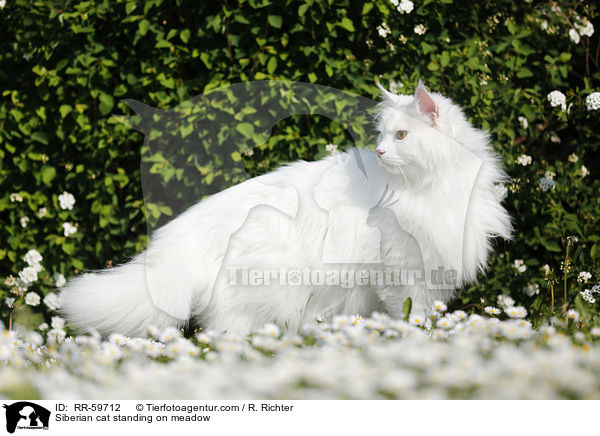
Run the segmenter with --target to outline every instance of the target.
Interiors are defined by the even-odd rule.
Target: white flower
[[[509,317],[514,318],[525,318],[527,315],[527,311],[524,307],[520,306],[512,306],[514,307],[509,307],[504,309],[504,311]]]
[[[580,272],[578,276],[577,281],[581,283],[587,283],[592,276],[589,272],[583,271],[581,272]]]
[[[549,190],[553,190],[556,188],[556,184],[553,179],[546,177],[544,177],[539,180],[538,184],[542,190],[543,191],[545,192]]]
[[[447,305],[445,304],[441,301],[439,300],[437,300],[433,302],[433,309],[439,312],[445,312],[447,309]]]
[[[410,323],[413,324],[421,326],[425,323],[426,317],[421,315],[413,314],[414,315],[410,315],[409,320]]]
[[[573,320],[576,322],[579,320],[580,314],[576,311],[577,310],[571,309],[567,311],[567,316],[568,318]]]
[[[593,93],[587,96],[586,101],[587,109],[588,111],[600,109],[600,92],[593,92]]]
[[[551,92],[547,95],[548,101],[549,101],[551,106],[554,107],[560,106],[562,110],[566,110],[566,96],[561,92],[557,90]]]
[[[45,207],[43,207],[39,209],[37,213],[38,218],[42,218],[46,216],[47,214],[47,208]]]
[[[545,276],[548,276],[550,274],[551,270],[550,266],[547,264],[545,264],[542,268],[542,269],[544,272]]]
[[[582,177],[586,177],[589,173],[588,169],[584,166],[582,164],[581,171]]]
[[[9,297],[5,298],[5,304],[10,308],[12,308],[15,301],[15,298],[13,297]]]
[[[486,306],[484,309],[485,312],[491,315],[497,315],[501,313],[501,310],[497,308],[490,306]]]
[[[59,297],[54,293],[51,292],[47,294],[43,300],[44,303],[49,309],[54,310],[59,309],[61,306]]]
[[[278,337],[280,334],[280,330],[278,326],[272,323],[266,323],[263,328],[259,330],[259,333],[265,336]]]
[[[23,200],[22,196],[19,195],[21,194],[15,193],[11,193],[10,196],[10,201],[13,202],[22,202]]]
[[[31,266],[37,264],[41,262],[43,258],[40,253],[36,250],[32,249],[27,252],[23,258],[27,263],[27,264]]]
[[[55,281],[55,286],[57,287],[61,287],[65,285],[66,284],[66,280],[63,274],[59,273],[55,273],[53,276],[53,277]]]
[[[521,259],[516,259],[514,262],[513,266],[521,273],[525,272],[527,269],[527,267]]]
[[[174,327],[166,327],[160,335],[159,340],[162,342],[168,342],[180,337],[181,337],[181,331],[178,329]]]
[[[48,331],[47,336],[47,342],[55,344],[61,343],[65,338],[66,337],[66,333],[64,330],[60,329],[52,329]]]
[[[523,154],[517,158],[516,163],[525,166],[529,165],[532,161],[532,157],[528,155],[524,154]]]
[[[38,269],[34,266],[29,266],[20,271],[18,275],[21,280],[26,284],[29,284],[34,282],[37,281],[38,277]]]
[[[574,163],[578,162],[579,158],[578,157],[575,153],[569,154],[568,161]]]
[[[30,220],[30,218],[26,216],[20,218],[20,223],[23,228],[27,227],[28,224]]]
[[[580,36],[575,29],[571,28],[569,31],[569,36],[572,41],[576,44],[578,44],[580,41]]]
[[[42,331],[43,331],[49,328],[48,324],[44,322],[45,323],[41,323],[38,327],[39,330]]]
[[[436,321],[436,326],[442,328],[449,329],[455,326],[456,323],[449,317],[445,316]]]
[[[594,27],[592,23],[586,18],[582,20],[582,24],[575,24],[575,26],[578,32],[581,36],[587,36],[589,37],[593,35],[594,31]]]
[[[499,306],[504,308],[514,306],[515,302],[510,296],[506,295],[499,295],[498,298],[498,302]]]
[[[600,337],[600,328],[598,327],[593,327],[590,332],[593,337]]]
[[[519,116],[518,119],[519,122],[522,127],[522,128],[526,129],[528,126],[528,122],[527,118],[523,116]]]
[[[70,193],[66,192],[63,192],[63,194],[59,195],[58,200],[59,198],[60,207],[64,210],[72,210],[75,203],[75,199],[74,196]]]
[[[77,226],[67,222],[63,224],[64,236],[67,237],[77,232]]]
[[[402,83],[394,81],[395,80],[390,80],[389,85],[390,92],[397,94],[404,85]]]
[[[590,289],[586,289],[586,290],[580,292],[580,294],[584,300],[591,304],[594,304],[596,301],[595,297],[593,295],[591,290]]]
[[[26,294],[25,299],[25,303],[31,306],[38,306],[41,300],[40,296],[36,293],[34,292],[30,292]]]
[[[414,8],[414,5],[412,1],[408,0],[402,0],[398,6],[397,4],[397,10],[401,13],[405,13],[409,14]]]
[[[337,145],[331,144],[327,144],[326,146],[326,150],[328,153],[332,153],[336,152],[338,148]]]
[[[53,329],[63,329],[65,324],[65,320],[62,318],[58,316],[53,316],[51,319],[51,325]]]
[[[423,35],[427,30],[427,28],[422,24],[420,24],[414,27],[414,32],[419,35]]]
[[[538,295],[540,292],[539,284],[535,283],[533,284],[529,284],[524,290],[525,293],[530,297],[531,297],[534,295]]]
[[[382,38],[386,38],[387,36],[391,31],[387,23],[382,23],[381,25],[377,27],[378,33]]]

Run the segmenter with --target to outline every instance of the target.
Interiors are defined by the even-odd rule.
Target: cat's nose
[[[378,149],[377,148],[376,152],[379,158],[380,157],[385,153],[385,151]]]

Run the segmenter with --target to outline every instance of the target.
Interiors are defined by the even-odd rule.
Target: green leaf
[[[48,137],[46,133],[40,131],[36,131],[31,134],[31,139],[32,139],[45,145],[49,144],[48,143]]]
[[[72,107],[70,105],[66,105],[64,104],[60,106],[59,110],[60,114],[63,119],[72,111]]]
[[[349,18],[345,17],[344,17],[340,23],[339,22],[340,26],[347,30],[351,32],[354,32],[355,30],[353,23]]]
[[[236,130],[241,133],[244,137],[249,138],[253,136],[254,134],[254,127],[251,123],[243,122],[245,123],[241,123],[236,126]]]
[[[402,309],[405,316],[405,321],[408,321],[412,310],[412,299],[409,297],[404,301]]]
[[[267,69],[268,73],[272,75],[275,71],[277,67],[277,60],[274,56],[270,58],[267,64]]]
[[[189,40],[191,35],[191,31],[188,29],[183,29],[180,34],[180,38],[183,42],[187,44]]]
[[[48,166],[43,166],[41,172],[42,179],[43,183],[47,186],[50,186],[51,181],[52,181],[56,174],[56,170],[54,167]]]
[[[150,22],[148,20],[144,19],[138,24],[139,29],[139,33],[143,36],[145,36],[147,33],[150,26]]]
[[[268,21],[270,25],[276,28],[281,28],[282,26],[282,17],[278,15],[269,15],[268,17]]]
[[[520,78],[526,78],[531,77],[534,75],[532,71],[525,67],[522,67],[517,73],[517,77]]]
[[[440,62],[442,67],[444,67],[448,65],[450,61],[450,56],[448,52],[447,51],[443,51],[440,58]]]

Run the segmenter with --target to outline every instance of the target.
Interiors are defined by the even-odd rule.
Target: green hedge
[[[599,281],[600,229],[600,156],[599,111],[587,109],[586,98],[600,89],[599,32],[590,34],[586,19],[598,28],[598,9],[592,2],[455,2],[451,0],[415,2],[413,11],[404,2],[398,8],[391,1],[226,1],[222,2],[148,1],[97,2],[8,0],[0,13],[0,278],[1,318],[7,323],[12,313],[22,323],[36,325],[56,314],[46,304],[27,305],[13,282],[27,265],[24,256],[33,248],[43,255],[38,279],[27,290],[42,296],[54,291],[56,272],[67,276],[121,262],[144,247],[147,241],[140,169],[144,137],[110,114],[134,114],[121,99],[134,99],[163,110],[170,109],[195,96],[215,88],[250,80],[282,79],[326,85],[376,99],[375,78],[401,92],[411,92],[418,80],[459,102],[475,125],[489,130],[514,182],[507,189],[506,203],[516,223],[515,241],[499,242],[489,270],[478,285],[465,290],[455,305],[480,310],[482,305],[495,305],[498,294],[506,294],[527,307],[536,321],[550,316],[553,292],[557,315],[561,314],[565,282],[562,268],[569,240],[569,271],[566,278],[567,303],[580,311],[587,326],[597,322],[598,309],[577,295]],[[320,115],[301,115],[278,122],[269,140],[243,159],[249,175],[259,174],[289,160],[319,158],[329,143],[352,147],[352,139],[343,126]],[[243,176],[227,177],[217,156],[207,168],[198,168],[203,183],[214,191],[238,181]],[[158,202],[149,213],[154,223],[174,213],[169,207]],[[565,94],[565,107],[551,105],[547,94],[556,90]],[[72,209],[61,209],[59,195],[70,192],[76,199]],[[162,178],[174,177],[166,164],[153,167]],[[76,232],[65,237],[64,222],[77,226]],[[588,284],[577,281],[580,272],[590,272]],[[527,269],[520,273],[514,264],[521,259]],[[12,309],[4,302],[8,298],[17,298]],[[175,174],[173,183],[186,183]],[[543,265],[553,270],[548,277]]]

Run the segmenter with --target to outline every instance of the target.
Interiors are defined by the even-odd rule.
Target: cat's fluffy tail
[[[156,307],[149,294],[146,278],[146,267],[143,255],[139,255],[130,262],[110,269],[92,273],[88,273],[70,280],[60,293],[62,315],[67,319],[69,323],[83,332],[87,332],[95,330],[104,335],[112,333],[118,333],[130,336],[144,336],[148,334],[148,327],[154,326],[160,329],[171,326],[180,327],[186,322],[173,317]]]

